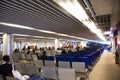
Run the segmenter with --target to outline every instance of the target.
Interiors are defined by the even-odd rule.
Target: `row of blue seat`
[[[92,49],[88,51],[83,51],[73,52],[70,54],[68,53],[64,55],[57,55],[55,56],[56,60],[56,64],[58,67],[58,62],[61,61],[69,61],[72,66],[72,62],[85,62],[85,67],[87,68],[93,64],[96,60],[98,58],[99,58],[104,49],[102,48],[100,49],[96,49],[92,50]],[[54,56],[48,56],[48,60],[54,60]],[[84,55],[84,53],[85,53],[85,54]],[[81,54],[82,54],[82,55],[81,56]]]

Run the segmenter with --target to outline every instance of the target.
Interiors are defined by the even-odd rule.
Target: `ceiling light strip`
[[[59,15],[60,15],[60,18],[62,15],[62,19],[66,19],[73,23],[74,23],[72,20],[61,12],[57,10],[55,10],[59,8],[55,8],[57,7],[52,4],[47,0],[45,1],[56,9],[54,9],[52,8],[41,1],[38,0],[38,2],[39,2],[47,7],[49,7],[47,8],[52,10]]]
[[[99,31],[97,33],[92,30],[93,29],[97,29],[97,28],[95,24],[92,20],[91,21],[88,15],[87,15],[85,11],[82,7],[77,0],[54,0],[54,2],[55,2],[62,7],[76,18],[83,23],[94,33],[101,39],[105,41],[105,39],[100,31],[96,30]],[[98,36],[98,34],[99,34],[99,35]]]
[[[55,39],[56,38],[49,37],[37,36],[30,35],[18,34],[13,34],[11,35],[17,36],[28,37],[41,38],[51,39]]]

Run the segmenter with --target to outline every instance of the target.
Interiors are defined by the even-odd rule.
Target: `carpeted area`
[[[114,54],[111,52],[107,52],[105,50],[100,59],[94,67],[92,71],[91,71],[89,76],[89,80],[120,80],[120,68],[116,63],[115,65]]]

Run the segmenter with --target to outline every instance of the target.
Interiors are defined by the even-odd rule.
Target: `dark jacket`
[[[48,58],[47,56],[43,54],[44,55],[41,55],[40,59],[45,60],[49,59]]]
[[[5,77],[8,76],[12,76],[12,65],[7,63],[0,65],[0,74],[2,75],[4,80],[6,80]]]
[[[45,66],[45,61],[44,60],[48,60],[48,56],[47,55],[43,53],[44,54],[40,56],[40,59],[43,60],[43,65]]]

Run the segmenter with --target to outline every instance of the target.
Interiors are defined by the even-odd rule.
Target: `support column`
[[[22,48],[22,41],[20,41],[20,47],[19,49],[21,52]]]
[[[118,33],[117,29],[115,30],[113,30],[113,34],[112,45],[112,49],[113,53],[117,52],[115,51],[118,50]]]
[[[58,47],[59,49],[59,39],[55,39],[55,49],[56,51]]]
[[[116,50],[115,49],[115,42],[113,37],[112,40],[112,51],[114,54]]]
[[[13,51],[13,36],[10,34],[4,34],[3,37],[3,55],[10,55]]]
[[[113,45],[112,43],[113,47],[112,45],[113,49],[113,53],[115,54],[115,63],[118,64],[120,63],[119,60],[120,55],[119,57],[118,43],[118,30],[117,29],[113,31]]]
[[[114,30],[113,34],[114,32],[113,38],[115,51],[118,50],[118,30],[116,30],[118,29]]]

